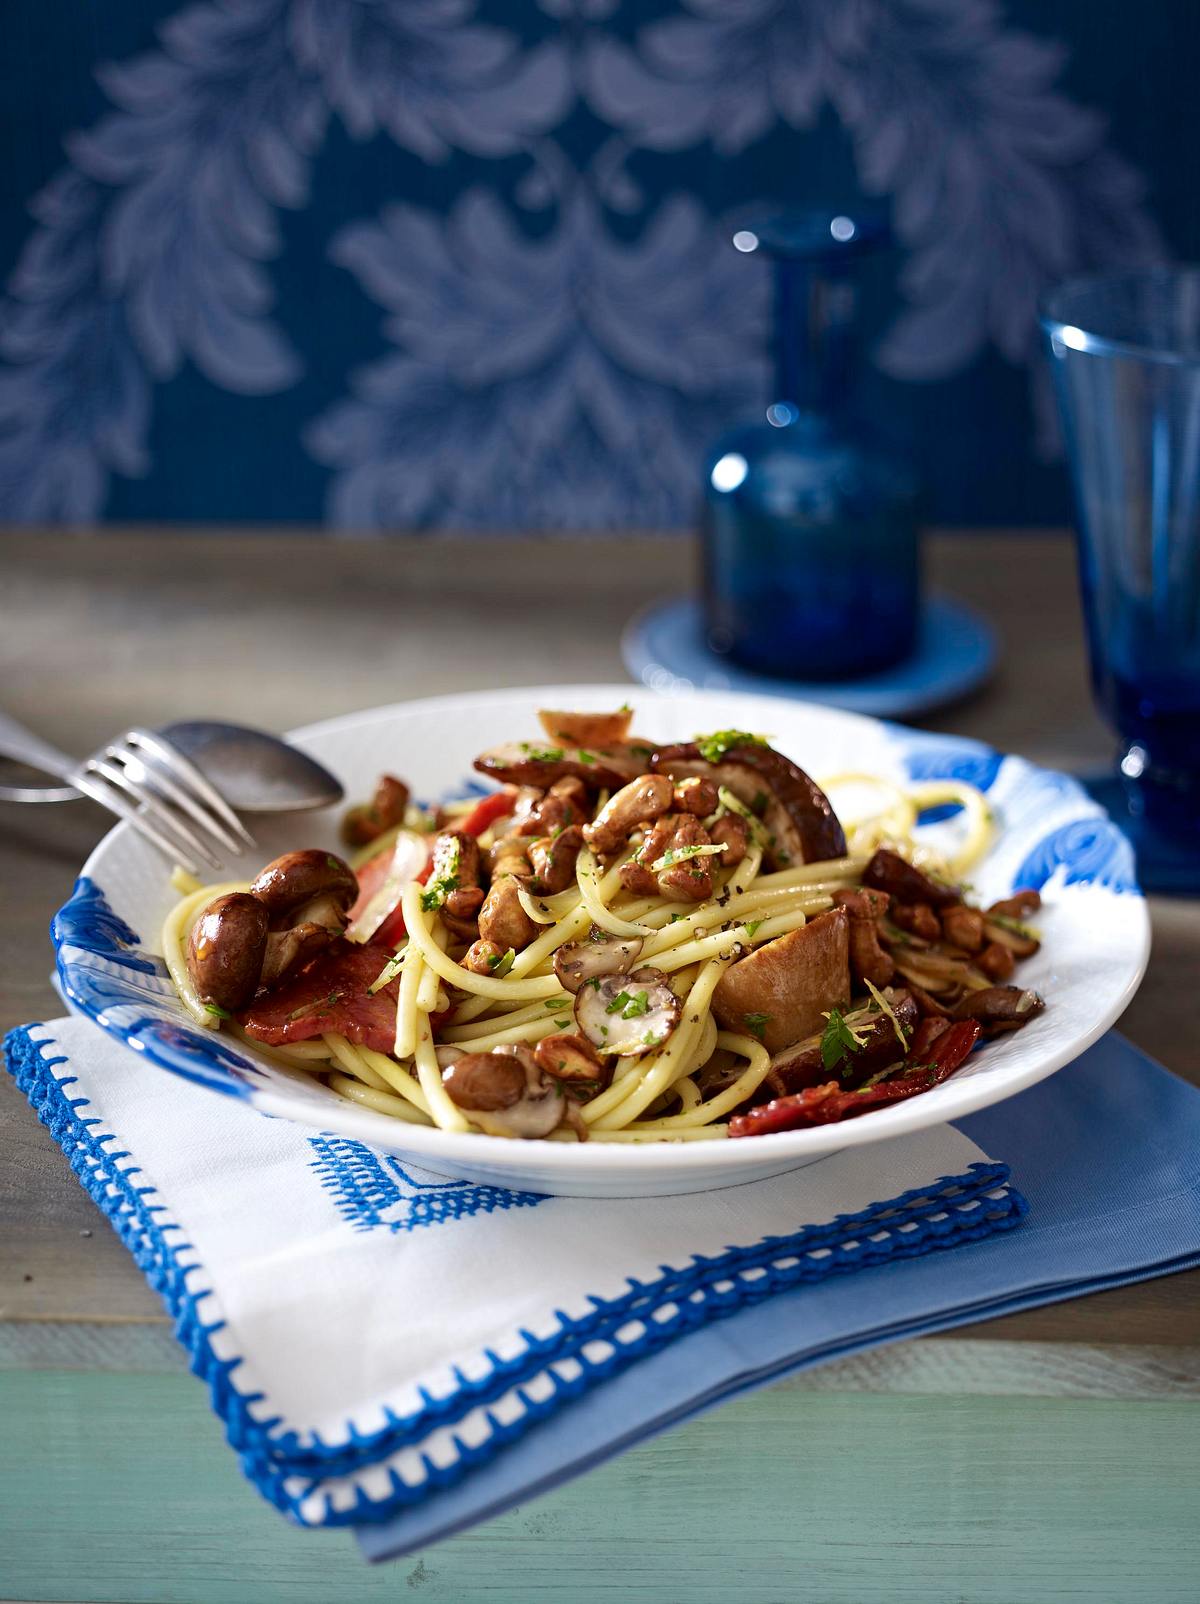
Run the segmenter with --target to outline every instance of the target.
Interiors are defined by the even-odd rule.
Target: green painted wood
[[[326,1604],[416,1597],[430,1604],[658,1604],[1003,1604],[1195,1604],[1200,1594],[1200,1403],[1180,1402],[897,1396],[774,1390],[731,1404],[473,1532],[392,1565],[368,1570],[345,1534],[296,1531],[248,1489],[196,1382],[185,1376],[12,1372],[0,1376],[0,1599],[49,1604]]]

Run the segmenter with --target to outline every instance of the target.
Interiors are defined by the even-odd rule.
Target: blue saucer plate
[[[811,682],[772,678],[744,668],[713,652],[705,641],[700,604],[695,597],[682,597],[651,605],[632,618],[622,636],[623,658],[629,673],[650,689],[667,693],[697,689],[749,692],[805,700],[866,715],[908,719],[959,699],[983,684],[994,670],[998,642],[993,628],[973,607],[936,593],[925,600],[915,655],[897,666],[852,682]]]

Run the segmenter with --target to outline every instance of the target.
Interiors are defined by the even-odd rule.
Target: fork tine
[[[125,766],[134,784],[144,784],[187,813],[204,836],[212,836],[219,845],[236,855],[242,852],[243,844],[224,824],[221,819],[198,803],[172,776],[168,770],[153,762],[149,762],[135,750],[117,745],[106,747],[106,756]]]
[[[94,755],[85,762],[85,770],[98,774],[112,785],[127,793],[155,820],[159,830],[169,838],[173,837],[215,869],[221,869],[222,863],[200,836],[172,812],[157,797],[132,781],[122,767]]]
[[[133,727],[126,733],[125,740],[133,745],[142,747],[154,754],[164,766],[174,771],[177,777],[186,779],[201,798],[248,847],[256,846],[255,840],[226,800],[189,758],[156,733],[141,727]]]
[[[81,766],[71,776],[71,782],[76,788],[108,810],[130,823],[132,827],[149,840],[171,860],[179,862],[182,867],[194,875],[199,873],[200,865],[176,842],[161,832],[114,787]]]

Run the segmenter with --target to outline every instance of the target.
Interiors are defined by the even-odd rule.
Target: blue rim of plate
[[[910,718],[960,699],[986,682],[994,670],[998,653],[997,634],[988,620],[966,603],[935,592],[926,598],[920,619],[918,646],[913,656],[888,670],[849,682],[810,682],[772,678],[746,669],[713,652],[705,643],[699,599],[681,596],[649,605],[634,616],[623,631],[621,646],[624,663],[631,676],[653,691],[668,694],[696,689],[761,694],[809,701],[855,713],[885,718]]]

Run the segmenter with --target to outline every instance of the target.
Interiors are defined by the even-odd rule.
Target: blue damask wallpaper
[[[872,359],[863,405],[921,460],[935,519],[979,523],[1061,520],[1067,504],[1034,337],[1034,300],[1046,282],[1084,268],[1186,254],[1200,243],[1192,171],[1198,119],[1190,78],[1200,38],[1200,6],[1187,0],[744,0],[84,0],[7,0],[1,81],[6,129],[0,213],[0,517],[13,523],[158,520],[323,521],[337,528],[658,526],[689,523],[704,444],[764,396],[765,270],[727,246],[732,227],[762,203],[878,197],[889,206],[898,245],[868,271],[865,304]]]

